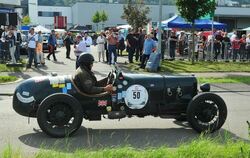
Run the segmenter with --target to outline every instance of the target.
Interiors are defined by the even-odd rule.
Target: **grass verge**
[[[226,77],[198,77],[199,84],[200,83],[239,83],[250,84],[250,76],[228,76]]]
[[[190,158],[188,157],[197,158],[221,158],[219,157],[228,158],[232,158],[237,157],[246,158],[250,156],[250,143],[241,141],[233,141],[228,139],[222,144],[220,139],[216,139],[208,138],[201,137],[201,138],[196,139],[189,143],[185,143],[174,149],[163,146],[162,147],[143,149],[136,149],[131,147],[127,147],[107,148],[96,150],[86,149],[82,150],[78,150],[73,153],[69,153],[54,151],[46,151],[42,150],[34,155],[29,157],[30,158],[76,158],[74,157],[81,158],[140,158],[153,158],[151,157],[158,158]],[[9,145],[2,153],[0,156],[4,158],[11,158],[13,157],[24,158],[19,150],[15,152]]]
[[[182,61],[178,60],[172,61],[168,61],[164,60],[161,65],[161,72],[178,73],[189,73],[194,72],[192,73],[213,72],[250,72],[250,65],[249,61],[248,63],[228,62],[229,63],[223,62],[195,62],[193,65],[191,62],[187,61]],[[132,63],[134,64],[130,64],[126,65],[127,68],[132,71],[145,71],[142,69],[138,69],[138,63]]]
[[[18,78],[14,76],[0,76],[0,83],[12,82],[18,80]]]
[[[20,64],[21,62],[22,66],[18,66],[14,67],[15,66],[9,67],[11,66],[6,66],[5,62],[4,64],[0,64],[0,72],[20,72],[24,70],[24,66],[26,65],[26,61],[23,59],[21,59]]]

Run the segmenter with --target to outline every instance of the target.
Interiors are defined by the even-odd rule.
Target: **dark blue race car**
[[[72,79],[72,76],[47,76],[35,77],[24,81],[16,88],[13,99],[13,107],[15,111],[21,115],[29,117],[36,117],[40,128],[47,134],[53,137],[63,137],[71,135],[78,130],[82,123],[83,118],[89,120],[101,120],[104,114],[110,119],[118,119],[135,116],[142,118],[149,115],[164,118],[173,118],[180,121],[187,120],[192,128],[198,132],[213,132],[221,128],[225,121],[227,116],[227,108],[225,103],[221,97],[215,94],[209,92],[210,88],[209,84],[201,86],[202,92],[198,92],[197,83],[197,79],[193,76],[168,76],[156,74],[135,74],[123,73],[117,69],[109,73],[108,82],[114,85],[114,92],[111,94],[106,92],[101,94],[91,95],[81,92]]]

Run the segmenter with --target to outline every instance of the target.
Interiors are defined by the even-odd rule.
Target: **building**
[[[37,0],[29,0],[29,14],[31,18],[31,22],[34,24],[41,24],[48,27],[53,27],[54,20],[53,19],[54,16],[67,16],[68,26],[71,26],[76,24],[81,25],[90,25],[95,26],[91,19],[95,12],[104,10],[108,15],[108,20],[105,24],[105,26],[116,26],[122,24],[126,24],[126,20],[120,19],[123,12],[123,4],[119,3],[118,1],[110,0],[105,3],[78,2],[70,7],[52,6],[37,6]],[[248,4],[235,3],[234,1],[222,0],[218,0],[218,6],[215,13],[215,20],[221,22],[228,24],[228,32],[235,28],[244,28],[250,26],[250,12],[248,7],[250,3]],[[176,6],[172,5],[163,5],[163,20],[167,19],[178,13]],[[158,11],[159,5],[146,5],[150,8],[150,12],[149,16],[152,20],[154,22],[158,21]]]
[[[5,25],[16,25],[20,24],[21,16],[22,18],[21,12],[22,14],[22,9],[20,8],[21,2],[20,0],[1,0],[0,3],[0,14],[1,12],[0,24]]]
[[[21,0],[1,0],[0,3],[0,7],[3,8],[1,7],[8,8],[8,7],[12,8],[16,6],[20,6],[21,4]]]

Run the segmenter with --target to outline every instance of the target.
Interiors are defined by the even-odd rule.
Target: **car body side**
[[[41,102],[49,96],[56,93],[66,93],[74,97],[82,106],[84,113],[84,118],[90,120],[97,120],[101,119],[101,115],[108,114],[107,107],[112,107],[113,110],[123,108],[127,116],[131,116],[135,115],[141,117],[149,115],[158,116],[164,116],[166,115],[172,117],[179,115],[182,113],[186,113],[187,107],[190,101],[198,93],[197,88],[197,81],[195,77],[191,76],[169,76],[159,75],[137,74],[129,74],[123,73],[123,77],[115,80],[114,84],[115,88],[119,86],[113,94],[99,95],[100,96],[90,95],[86,95],[80,92],[73,82],[72,80],[72,76],[44,76],[31,78],[21,83],[16,89],[13,98],[13,107],[15,111],[21,115],[31,117],[36,117],[36,112]],[[118,99],[117,97],[125,92],[131,85],[140,85],[145,87],[148,93],[148,100],[145,106],[141,109],[132,109],[127,106],[123,98]],[[108,104],[102,106],[97,105],[100,101],[104,101]],[[128,84],[123,84],[125,80]],[[116,97],[114,102],[112,97]],[[93,115],[99,115],[97,117]]]

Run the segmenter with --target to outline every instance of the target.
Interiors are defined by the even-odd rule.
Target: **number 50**
[[[133,92],[133,99],[140,99],[140,92]]]

